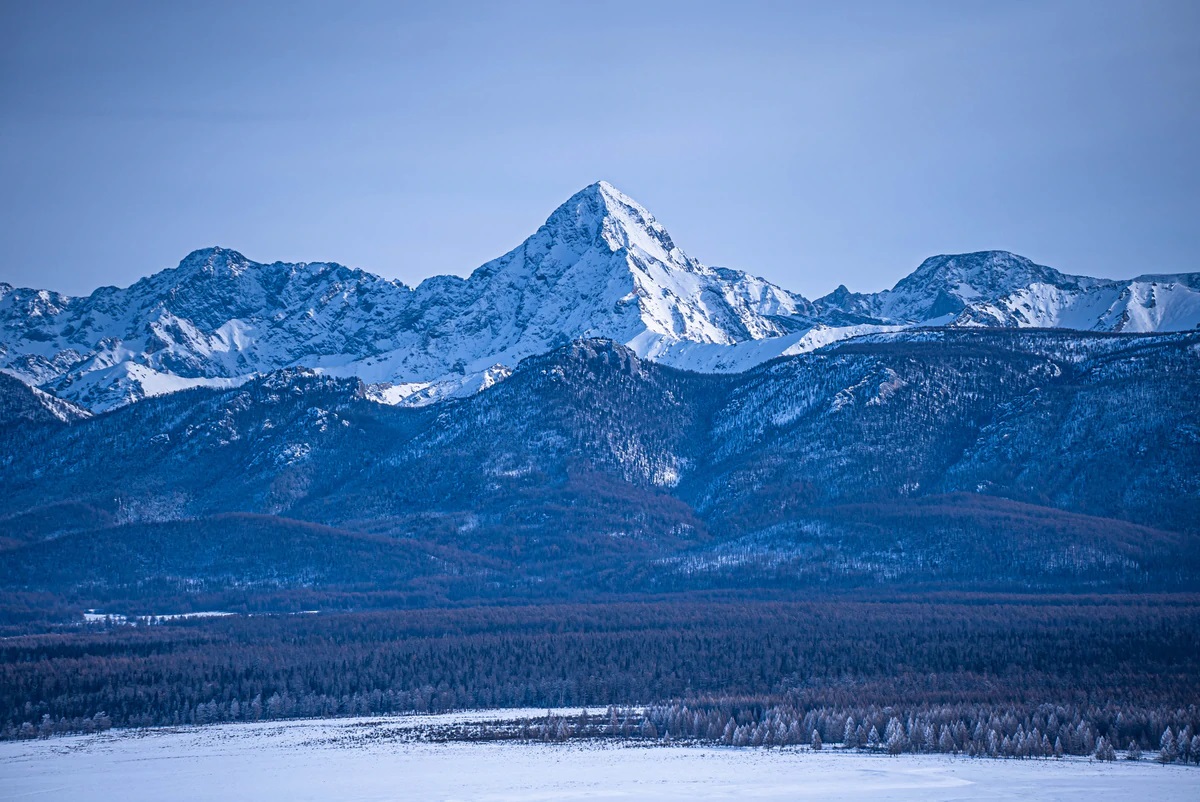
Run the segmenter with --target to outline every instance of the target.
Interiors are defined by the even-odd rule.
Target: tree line
[[[779,747],[804,746],[816,751],[835,748],[892,754],[959,754],[972,757],[1043,759],[1072,755],[1117,760],[1117,743],[1123,744],[1123,758],[1138,761],[1148,751],[1160,762],[1200,763],[1200,733],[1196,733],[1200,711],[1163,708],[1151,709],[1065,705],[948,705],[901,708],[885,707],[805,708],[788,699],[707,697],[640,708],[610,706],[603,714],[583,710],[577,715],[548,714],[544,717],[519,721],[447,726],[430,732],[430,740],[514,740],[551,742],[608,739],[715,744],[736,747]]]
[[[1094,750],[1101,736],[1124,750],[1130,740],[1153,749],[1168,726],[1179,744],[1181,728],[1200,729],[1192,711],[1200,702],[1200,675],[1195,666],[1200,610],[1193,597],[963,597],[955,600],[798,602],[728,599],[389,611],[289,617],[242,617],[176,622],[150,627],[93,627],[0,640],[0,737],[29,737],[94,729],[505,707],[655,704],[663,700],[687,700],[689,712],[704,711],[704,733],[720,717],[721,737],[730,716],[747,742],[777,737],[778,722],[804,744],[816,729],[825,743],[850,742],[887,747],[892,716],[904,724],[905,744],[927,746],[926,723],[938,745],[946,731],[958,751],[989,749],[987,731],[997,732],[997,749],[1034,750],[1033,730],[1074,755]],[[1040,710],[1052,704],[1057,726]]]

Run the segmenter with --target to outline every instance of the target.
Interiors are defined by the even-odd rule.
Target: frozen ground
[[[276,800],[490,800],[711,800],[724,799],[785,800],[805,799],[886,800],[995,800],[1200,799],[1200,770],[1182,766],[1164,767],[1150,762],[1103,764],[1080,760],[1048,761],[1003,761],[927,756],[890,757],[836,752],[597,744],[429,743],[418,738],[430,725],[462,725],[500,715],[476,713],[448,716],[380,718],[222,725],[213,727],[110,732],[99,735],[0,744],[0,800],[170,801],[205,800],[272,802]],[[504,718],[544,715],[544,710],[502,713]]]

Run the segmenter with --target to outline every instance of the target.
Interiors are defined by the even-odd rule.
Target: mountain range
[[[436,275],[415,287],[333,263],[257,263],[230,249],[195,250],[178,265],[123,288],[103,287],[84,298],[0,284],[0,370],[93,413],[190,387],[230,387],[283,368],[311,368],[332,376],[361,378],[372,398],[385,403],[419,405],[471,394],[507,378],[520,361],[582,338],[603,338],[624,344],[640,357],[682,369],[714,373],[740,372],[779,356],[803,353],[849,337],[922,326],[1052,328],[1131,333],[1189,331],[1200,325],[1200,274],[1146,275],[1122,281],[1070,276],[1001,250],[930,258],[889,290],[866,295],[842,288],[813,301],[738,270],[708,267],[686,255],[648,211],[604,181],[568,198],[521,246],[473,271],[468,278]]]
[[[83,299],[5,287],[0,302],[4,367],[0,391],[0,618],[107,604],[153,609],[295,609],[456,603],[476,599],[604,597],[629,592],[763,592],[874,587],[961,590],[1200,590],[1200,279],[1194,274],[1115,281],[1065,275],[1003,251],[933,257],[890,290],[870,295],[839,290],[811,301],[739,271],[705,266],[685,255],[647,211],[602,182],[575,194],[524,244],[464,278],[435,277],[413,287],[334,264],[259,264],[224,249],[207,249],[126,289],[102,288]]]

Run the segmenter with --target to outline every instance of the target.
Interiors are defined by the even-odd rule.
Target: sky
[[[842,284],[860,292],[888,288],[930,254],[1008,249],[1068,272],[1110,277],[1200,269],[1200,2],[702,2],[338,2],[0,2],[0,281],[79,294],[171,267],[193,249],[222,244],[259,261],[335,261],[415,284],[431,274],[463,274],[516,246],[574,191],[604,178],[651,210],[686,252],[706,264],[741,268],[814,298]]]

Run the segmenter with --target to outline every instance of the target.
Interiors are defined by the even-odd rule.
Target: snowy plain
[[[600,742],[549,744],[511,742],[428,742],[422,735],[439,726],[543,716],[545,709],[416,716],[232,724],[191,728],[111,731],[95,735],[0,743],[0,800],[80,799],[131,802],[170,800],[344,800],[351,802],[374,800],[474,800],[493,802],[536,800],[795,800],[985,800],[1200,799],[1200,768],[1176,765],[1163,767],[1148,760],[1107,764],[1078,759],[1031,761],[973,759],[938,755],[893,757],[826,750],[728,748],[684,745],[654,746]]]

